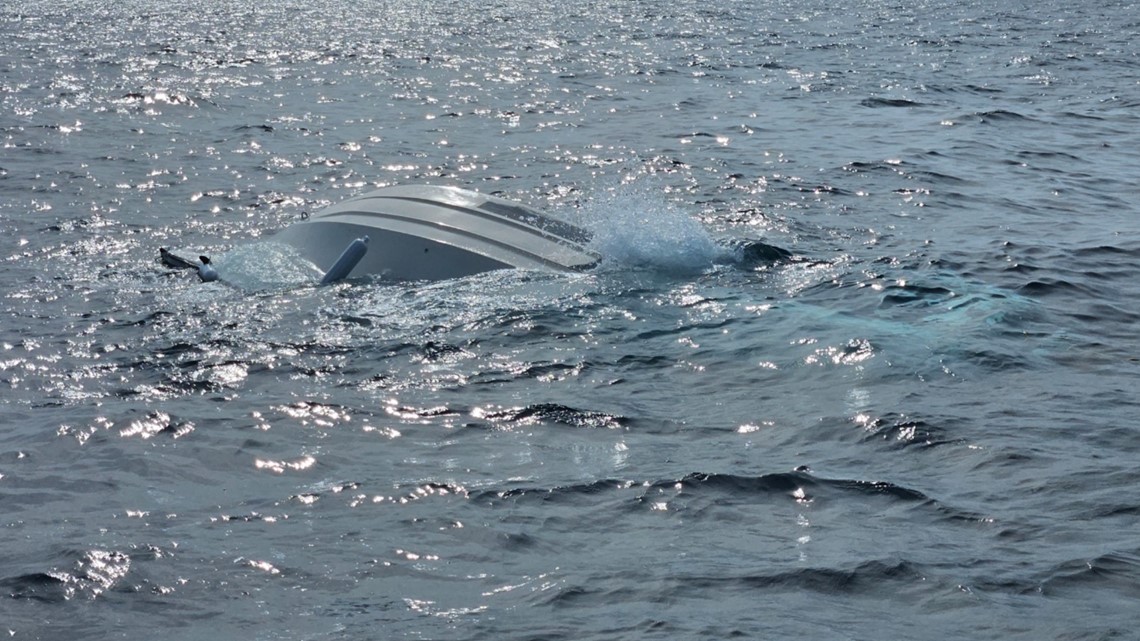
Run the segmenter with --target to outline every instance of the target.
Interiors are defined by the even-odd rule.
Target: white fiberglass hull
[[[397,280],[435,280],[459,277],[502,268],[544,269],[562,271],[581,271],[595,266],[600,257],[588,248],[589,232],[512,201],[451,187],[412,185],[389,187],[360,195],[329,207],[277,234],[273,239],[291,245],[323,271],[329,268],[355,239],[368,236],[368,249],[347,275],[351,277],[374,275]]]

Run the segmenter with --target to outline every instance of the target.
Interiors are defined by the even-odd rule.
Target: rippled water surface
[[[207,2],[175,7],[140,1],[30,0],[0,6],[0,542],[0,628],[10,639],[125,638],[218,639],[1123,639],[1135,634],[1140,583],[1140,364],[1138,360],[1140,113],[1140,8],[1134,2],[925,3],[717,2]],[[451,184],[513,199],[591,228],[604,265],[589,274],[504,272],[427,284],[364,279],[319,289],[279,262],[266,238],[306,213],[380,185]],[[209,252],[231,282],[204,284],[157,261],[162,246]]]

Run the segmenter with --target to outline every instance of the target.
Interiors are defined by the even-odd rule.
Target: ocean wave
[[[938,503],[920,491],[884,481],[821,478],[803,471],[752,476],[735,474],[693,473],[677,479],[641,482],[607,479],[586,483],[552,487],[519,487],[507,489],[483,489],[472,493],[471,498],[477,501],[491,500],[524,503],[531,499],[537,498],[544,502],[578,502],[583,497],[605,494],[624,494],[632,492],[635,502],[647,504],[656,502],[659,492],[692,499],[719,497],[717,501],[731,501],[750,502],[761,496],[797,502],[810,502],[821,496],[831,500],[841,500],[844,496],[869,498],[880,497],[907,503],[914,502],[944,510]]]
[[[65,569],[54,568],[46,571],[36,571],[0,579],[0,586],[7,590],[9,598],[34,600],[55,603],[81,598],[93,599],[112,589],[118,589],[131,571],[131,558],[128,554],[114,550],[92,549],[83,551],[71,550],[62,555]]]
[[[830,595],[876,593],[895,583],[913,587],[926,580],[928,573],[922,566],[903,560],[871,560],[860,562],[849,568],[810,568],[763,574],[723,575],[690,575],[671,578],[665,591],[675,598],[682,594],[690,594],[694,590],[722,591],[727,590],[805,590]]]
[[[931,106],[924,103],[907,99],[895,98],[890,98],[875,97],[862,100],[859,104],[862,106],[872,108],[917,108]]]
[[[623,427],[627,422],[624,418],[602,412],[578,409],[555,403],[540,403],[519,408],[491,409],[480,409],[477,414],[478,418],[494,424],[507,423],[516,425],[557,424],[573,427],[617,429]]]

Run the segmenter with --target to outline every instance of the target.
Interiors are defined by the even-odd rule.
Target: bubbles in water
[[[714,241],[700,222],[666,199],[663,192],[651,188],[643,183],[624,185],[592,199],[581,209],[582,223],[595,235],[591,246],[601,253],[610,264],[639,267],[675,272],[693,272],[709,268],[721,257],[723,250]]]
[[[237,247],[212,261],[224,281],[244,290],[263,290],[317,283],[321,275],[320,270],[290,246],[270,241],[263,241]]]

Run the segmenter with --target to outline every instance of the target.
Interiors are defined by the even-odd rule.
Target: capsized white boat
[[[289,245],[325,272],[324,283],[350,277],[373,275],[396,280],[436,280],[465,276],[502,268],[544,269],[560,271],[581,271],[597,266],[601,256],[588,247],[592,235],[586,230],[516,202],[454,187],[419,185],[387,187],[347,199],[322,210],[276,234],[272,239]]]

